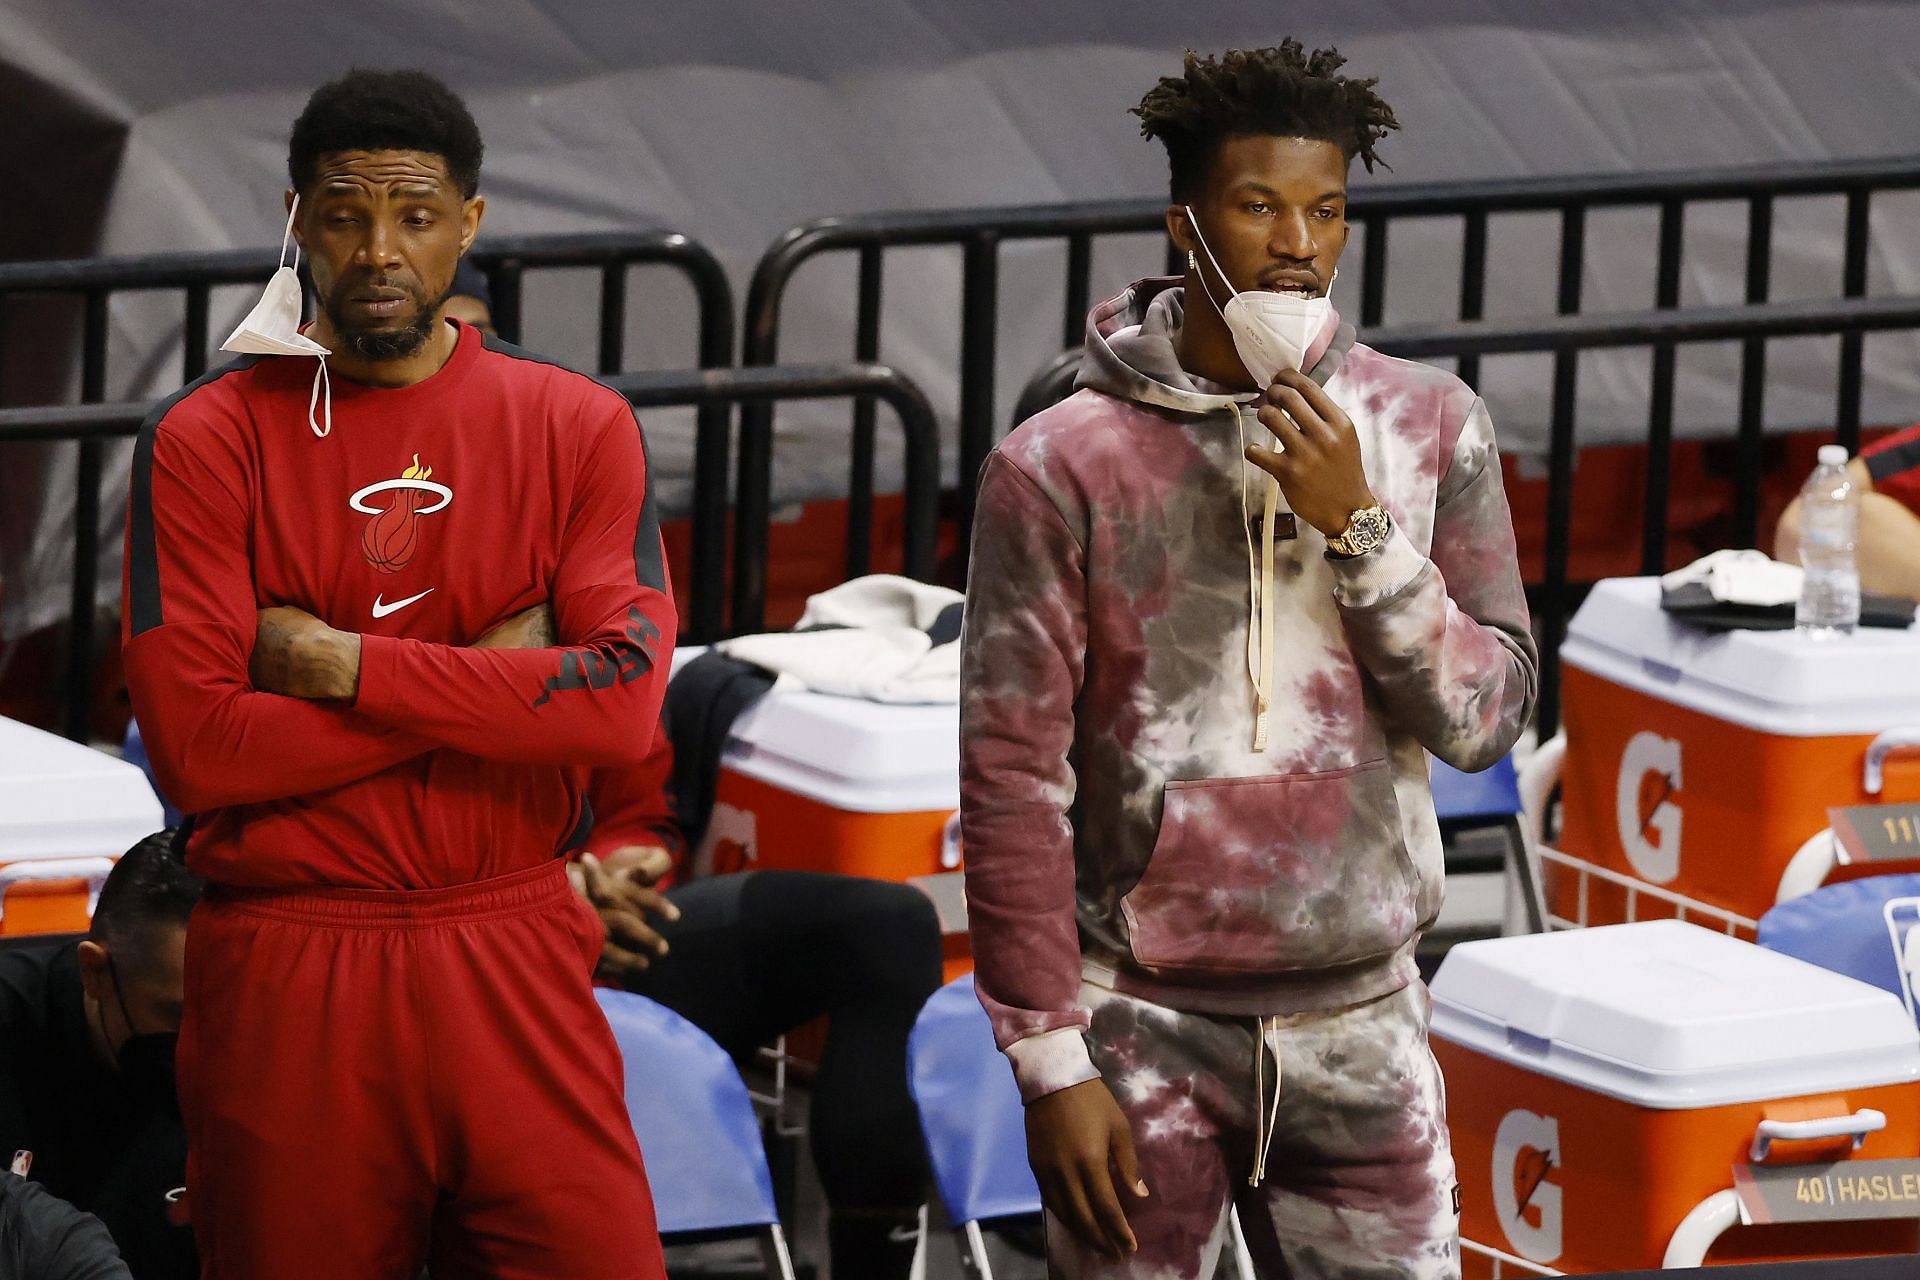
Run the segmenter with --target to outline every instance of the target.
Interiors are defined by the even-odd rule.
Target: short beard
[[[381,363],[407,359],[419,354],[432,336],[440,307],[451,295],[451,287],[437,300],[429,302],[425,294],[411,289],[407,290],[419,308],[415,320],[405,328],[371,330],[352,327],[346,321],[336,298],[343,290],[337,287],[334,296],[323,299],[321,305],[336,336],[349,355],[369,363]]]

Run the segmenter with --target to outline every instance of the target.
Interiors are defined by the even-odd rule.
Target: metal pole
[[[1068,236],[1066,278],[1062,346],[1063,350],[1075,349],[1083,343],[1090,304],[1092,238],[1088,232],[1076,232]]]
[[[1643,509],[1642,572],[1651,575],[1664,571],[1667,548],[1667,526],[1671,484],[1673,411],[1676,385],[1677,347],[1670,341],[1655,344],[1652,351],[1647,472]],[[1656,285],[1656,307],[1666,311],[1677,307],[1680,295],[1685,205],[1679,200],[1664,201],[1660,216]]]
[[[1837,440],[1852,453],[1858,453],[1862,424],[1862,398],[1864,371],[1864,335],[1854,329],[1841,334],[1837,416]],[[1843,278],[1843,297],[1866,297],[1867,287],[1871,189],[1860,187],[1847,192]]]
[[[90,701],[93,678],[99,545],[100,493],[105,445],[97,439],[79,442],[74,495],[75,548],[71,586],[67,675],[64,693],[64,730],[67,737],[83,744],[90,738]],[[99,403],[105,399],[109,293],[103,288],[89,289],[85,296],[81,395],[85,403]]]
[[[845,574],[849,580],[872,572],[875,474],[875,407],[872,399],[862,398],[854,400],[845,562]],[[877,244],[863,245],[858,254],[858,292],[855,352],[857,360],[871,363],[879,358],[880,317],[882,298],[882,248]]]
[[[208,366],[210,309],[210,285],[194,284],[186,288],[183,339],[183,381],[191,382],[206,372]]]
[[[1577,402],[1578,351],[1564,350],[1555,353],[1550,435],[1547,530],[1541,626],[1541,684],[1536,722],[1542,742],[1552,736],[1558,726],[1560,683],[1559,654],[1571,608],[1569,589],[1573,467]]]
[[[1764,465],[1764,407],[1766,364],[1766,338],[1754,336],[1742,344],[1739,399],[1739,439],[1735,481],[1735,538],[1739,546],[1757,546],[1759,541],[1759,488]],[[1770,196],[1757,196],[1750,201],[1745,300],[1751,304],[1764,302],[1769,294],[1773,204]]]
[[[994,444],[993,404],[996,357],[999,234],[987,229],[968,239],[964,250],[960,387],[960,448],[961,540],[964,547],[971,532],[978,473]]]
[[[600,295],[598,370],[603,375],[621,372],[624,362],[624,334],[627,299],[627,263],[623,260],[603,265]]]
[[[1388,218],[1382,214],[1364,219],[1365,237],[1363,251],[1363,274],[1360,325],[1364,329],[1379,325],[1383,322],[1388,254]]]
[[[1465,215],[1463,233],[1459,317],[1463,321],[1474,321],[1483,317],[1486,283],[1488,218],[1485,210],[1474,210]],[[1480,371],[1480,356],[1471,354],[1460,356],[1457,362],[1457,375],[1470,386],[1477,387]]]
[[[696,411],[692,529],[689,639],[697,643],[710,642],[724,635],[727,582],[727,542],[731,473],[731,440],[734,406],[728,403],[702,404]],[[687,273],[698,299],[698,359],[701,369],[730,368],[734,357],[734,318],[731,288],[723,267],[708,249],[685,237],[676,237],[685,250],[676,261]]]
[[[1555,351],[1549,453],[1548,515],[1543,591],[1541,694],[1536,722],[1543,741],[1558,727],[1560,680],[1558,653],[1572,605],[1569,592],[1572,502],[1579,351],[1571,347]],[[1559,283],[1557,305],[1562,315],[1574,315],[1579,309],[1584,267],[1585,207],[1577,204],[1563,208]]]
[[[522,324],[522,294],[523,264],[516,259],[501,259],[490,273],[491,311],[496,331],[502,339],[515,344],[521,342]]]

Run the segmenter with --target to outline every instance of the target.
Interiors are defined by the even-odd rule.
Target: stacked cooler
[[[1584,1273],[1719,1261],[1913,1252],[1920,1202],[1920,1037],[1898,998],[1865,984],[1687,923],[1660,921],[1460,944],[1450,952],[1434,982],[1433,1051],[1444,1069],[1461,1195],[1465,1275],[1486,1278],[1501,1254],[1501,1275]],[[1760,1214],[1743,1226],[1734,1187],[1781,1176],[1806,1212],[1842,1220],[1790,1226]],[[1915,1188],[1898,1217],[1863,1221],[1867,1197]]]
[[[1828,826],[1828,807],[1920,799],[1920,761],[1896,748],[1920,727],[1920,630],[1864,629],[1839,640],[1814,642],[1791,631],[1708,632],[1681,623],[1661,611],[1658,579],[1601,581],[1578,611],[1561,651],[1564,697],[1563,827],[1558,849],[1543,852],[1548,909],[1559,923],[1589,925],[1680,915],[1744,937],[1781,892],[1783,875],[1804,843]],[[1882,753],[1888,754],[1880,777],[1867,765]]]
[[[0,936],[80,931],[88,927],[92,901],[114,858],[163,825],[162,808],[149,782],[137,766],[37,729],[0,717]]]
[[[771,868],[832,872],[912,883],[927,892],[940,912],[949,979],[970,968],[958,832],[958,705],[900,705],[776,688],[733,723],[715,784],[715,802],[707,832],[693,859],[696,875]]]

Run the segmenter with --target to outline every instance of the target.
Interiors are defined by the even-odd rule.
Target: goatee
[[[322,299],[322,307],[336,336],[349,354],[370,364],[407,359],[420,353],[432,335],[439,308],[451,295],[451,287],[436,300],[429,300],[423,292],[410,286],[400,285],[416,304],[416,314],[412,322],[400,329],[372,329],[357,327],[348,322],[339,301],[348,289],[343,285],[335,288],[332,296]]]

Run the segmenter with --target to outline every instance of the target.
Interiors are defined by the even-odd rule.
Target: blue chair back
[[[1857,979],[1902,996],[1898,964],[1883,910],[1889,900],[1920,895],[1920,873],[1865,878],[1828,885],[1774,906],[1758,920],[1757,940],[1760,945]]]
[[[1481,818],[1492,820],[1509,818],[1518,814],[1522,807],[1516,772],[1511,756],[1505,756],[1486,770],[1472,774],[1464,773],[1436,758],[1430,758],[1430,785],[1437,815],[1442,821]]]
[[[625,1093],[633,1128],[648,1169],[659,1229],[663,1234],[757,1228],[779,1223],[757,1117],[747,1089],[730,1057],[704,1032],[680,1015],[644,997],[597,987],[595,996],[607,1017],[624,1059]]]
[[[183,816],[170,802],[160,788],[154,776],[148,754],[145,748],[137,722],[130,719],[123,745],[123,759],[141,769],[161,801],[163,808],[164,825],[171,828],[179,826]]]
[[[989,1018],[979,1003],[970,973],[944,986],[929,999],[919,1015],[908,1041],[909,1084],[918,1107],[936,1183],[951,1220],[956,1224],[1041,1212],[1041,1196],[1027,1159],[1023,1106],[1010,1066],[995,1044]]]

